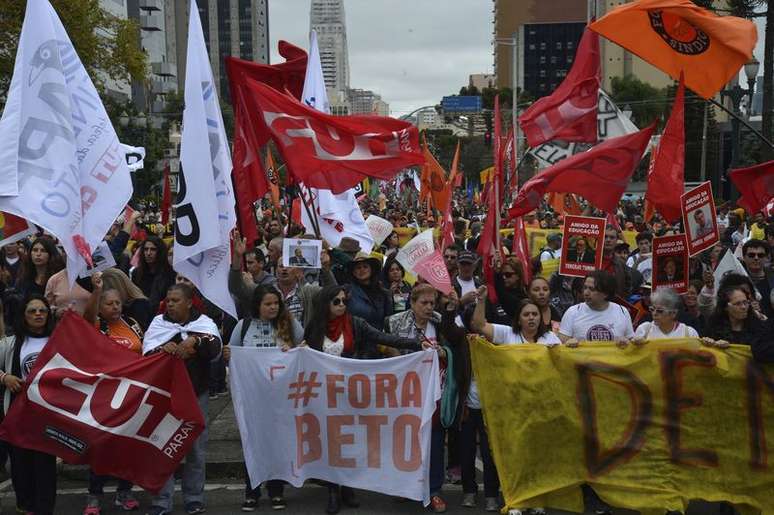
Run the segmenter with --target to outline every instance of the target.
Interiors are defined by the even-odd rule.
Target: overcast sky
[[[373,90],[389,103],[392,116],[399,116],[419,107],[439,103],[442,96],[456,93],[468,83],[468,76],[473,73],[491,73],[493,68],[492,45],[492,0],[454,0],[450,3],[436,0],[345,0],[345,6],[350,69],[350,87]],[[278,39],[284,39],[308,50],[309,13],[311,0],[274,0],[269,2],[271,58],[273,64],[282,60],[276,51]]]

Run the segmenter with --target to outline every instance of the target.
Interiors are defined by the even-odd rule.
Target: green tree
[[[639,127],[644,127],[662,118],[670,100],[666,98],[666,92],[638,79],[633,76],[613,77],[611,84],[611,97],[619,108],[623,109],[628,105],[632,112],[631,120]]]
[[[50,0],[61,20],[81,60],[97,88],[102,91],[104,78],[109,77],[118,81],[145,80],[147,73],[146,55],[141,49],[139,37],[139,27],[135,21],[122,19],[112,15],[100,7],[99,0]],[[0,0],[0,73],[0,98],[4,97],[10,84],[22,25],[26,6],[26,0]]]

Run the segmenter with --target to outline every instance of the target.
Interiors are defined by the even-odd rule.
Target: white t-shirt
[[[476,291],[475,281],[472,279],[468,281],[463,280],[457,275],[456,279],[461,289],[461,297],[468,293]]]
[[[631,318],[629,312],[617,303],[609,302],[607,308],[601,311],[593,310],[585,302],[572,306],[566,311],[561,320],[559,332],[564,335],[582,341],[612,341],[622,338],[631,338],[634,334]]]
[[[20,366],[22,379],[25,379],[34,366],[38,356],[48,341],[48,337],[26,337],[20,350]]]
[[[651,340],[652,339],[663,339],[686,338],[698,338],[699,336],[695,329],[682,323],[678,323],[673,331],[666,334],[662,332],[660,328],[653,322],[645,322],[640,324],[635,333],[635,338]]]
[[[652,257],[648,257],[648,258],[639,263],[636,268],[642,275],[645,282],[650,282],[652,277],[652,273],[653,263]]]
[[[493,336],[492,343],[497,344],[521,344],[525,343],[521,334],[514,333],[511,326],[500,324],[491,324],[493,328]],[[466,400],[466,404],[469,408],[476,409],[481,409],[480,398],[475,378],[471,378],[470,386]],[[536,343],[548,346],[552,346],[561,344],[561,340],[553,332],[549,331],[538,338]]]

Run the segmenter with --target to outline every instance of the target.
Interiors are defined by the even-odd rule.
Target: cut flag
[[[482,259],[482,269],[484,281],[487,286],[489,302],[497,303],[498,299],[495,286],[495,270],[496,262],[502,258],[502,251],[500,241],[500,211],[502,199],[502,164],[501,115],[499,105],[499,94],[495,98],[494,121],[494,130],[495,129],[493,150],[494,154],[494,172],[489,175],[489,190],[487,194],[487,211],[483,229],[481,233],[477,251]]]
[[[753,21],[731,16],[719,16],[689,0],[639,0],[617,7],[600,19],[590,25],[590,29],[621,46],[669,75],[677,81],[683,71],[685,75],[685,85],[704,98],[710,99],[729,82],[750,59],[757,41],[757,31]]]
[[[729,177],[740,193],[741,197],[737,203],[746,209],[749,213],[753,214],[763,210],[771,199],[774,198],[774,160],[768,162],[745,168],[730,170]]]
[[[446,295],[450,294],[452,290],[451,281],[446,265],[440,251],[437,249],[430,254],[424,257],[417,262],[414,267],[414,271],[419,276],[426,280],[429,284],[442,293]]]
[[[534,102],[518,119],[526,137],[529,147],[535,147],[550,140],[559,139],[569,141],[595,143],[597,139],[597,111],[601,72],[601,67],[598,35],[587,28],[580,41],[571,70],[553,93]]]
[[[532,278],[532,273],[531,260],[526,232],[522,216],[520,216],[515,218],[514,223],[514,230],[512,246],[512,251],[522,264],[524,278],[524,282],[528,285]]]
[[[54,9],[47,0],[28,0],[9,89],[0,125],[0,196],[0,210],[12,213],[40,226],[59,239],[66,253],[68,278],[71,287],[91,259],[91,250],[96,249],[131,197],[133,189],[125,155],[99,95]]]
[[[263,131],[269,134],[282,155],[290,173],[299,181],[310,187],[329,189],[334,193],[340,193],[356,185],[368,176],[388,181],[406,167],[424,164],[424,158],[420,150],[417,129],[410,123],[386,117],[366,116],[337,117],[319,111],[300,102],[288,95],[281,93],[262,83],[247,78],[249,94],[257,110],[253,115],[253,122],[261,126]]]
[[[451,196],[450,185],[447,180],[446,173],[430,151],[426,141],[423,136],[423,152],[425,164],[422,171],[423,183],[423,188],[426,183],[429,187],[432,206],[439,211],[442,212],[447,209]]]
[[[519,192],[509,213],[511,217],[521,216],[539,207],[544,195],[549,192],[566,193],[574,193],[581,196],[603,211],[614,212],[619,200],[640,160],[654,130],[655,124],[633,134],[610,139],[593,147],[589,151],[572,156],[539,173],[525,183]]]
[[[162,183],[162,199],[160,208],[161,212],[161,221],[162,225],[167,225],[169,222],[170,214],[170,210],[172,199],[170,179],[169,175],[170,173],[170,164],[168,160],[164,168]]]
[[[460,142],[458,140],[447,185],[449,192],[447,203],[445,207],[441,210],[442,215],[441,232],[441,252],[445,251],[448,246],[454,243],[454,232],[451,201],[452,197],[451,190],[457,186],[457,180],[462,177],[458,170],[460,151]]]
[[[268,150],[266,160],[266,177],[268,180],[271,199],[276,212],[280,213],[281,211],[279,185],[279,175],[276,168],[271,150]]]
[[[682,76],[676,93],[672,111],[663,132],[658,145],[654,152],[651,166],[648,173],[647,187],[645,198],[649,205],[656,209],[669,223],[680,219],[682,215],[681,202],[681,196],[684,191],[685,140],[684,117],[684,84]]]

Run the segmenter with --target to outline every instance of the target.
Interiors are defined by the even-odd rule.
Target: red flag
[[[616,229],[617,231],[621,231],[622,229],[619,222],[617,218],[613,212],[608,212],[606,215],[606,225],[609,225]]]
[[[163,187],[161,207],[161,222],[164,226],[168,224],[170,215],[171,200],[171,187],[169,175],[170,173],[170,165],[168,160],[164,168],[163,177]]]
[[[567,193],[549,193],[547,200],[548,204],[552,207],[556,214],[565,215],[580,215],[582,211],[574,195]]]
[[[334,193],[340,193],[353,187],[367,177],[389,180],[406,167],[424,164],[424,158],[420,150],[417,129],[410,123],[386,117],[364,116],[337,117],[321,112],[306,105],[261,83],[247,79],[248,88],[257,111],[251,113],[253,122],[267,132],[278,147],[290,172],[299,181],[310,187],[330,190]]]
[[[483,260],[482,265],[483,276],[488,289],[488,297],[490,302],[494,303],[498,302],[495,286],[495,261],[502,257],[499,228],[500,224],[500,209],[502,198],[501,184],[502,166],[500,109],[499,108],[499,96],[495,96],[495,123],[494,167],[492,175],[490,172],[489,189],[487,196],[487,215],[477,250]]]
[[[157,492],[165,484],[204,428],[204,420],[183,361],[163,353],[143,358],[115,343],[75,313],[67,311],[36,361],[26,380],[26,387],[14,400],[0,428],[0,438],[16,446],[59,456],[69,463],[88,464],[96,474],[113,476],[130,481],[152,492]]]
[[[225,57],[225,62],[232,94],[236,88],[244,86],[244,76],[266,84],[279,91],[288,91],[296,98],[300,100],[302,96],[308,57],[306,51],[281,39],[278,43],[279,54],[284,58],[285,62],[272,65],[257,63],[232,57]]]
[[[649,171],[647,187],[645,197],[651,207],[655,209],[669,222],[673,222],[681,218],[682,214],[680,199],[684,189],[685,140],[684,119],[684,81],[681,73],[679,86],[676,93],[672,112],[665,127],[658,146],[655,150],[652,166]]]
[[[530,283],[532,275],[531,260],[526,232],[522,217],[517,217],[514,222],[514,230],[512,246],[512,251],[522,264],[525,279],[525,283]]]
[[[747,168],[731,170],[729,173],[729,177],[742,196],[737,203],[743,207],[751,214],[762,210],[774,196],[774,160]]]
[[[3,220],[2,232],[0,234],[0,246],[8,244],[19,240],[35,232],[35,227],[29,223],[26,219],[17,216],[7,212],[0,212]]]
[[[439,291],[447,295],[451,293],[452,289],[451,282],[443,257],[437,248],[434,252],[426,256],[416,263],[414,267],[414,271],[418,275],[423,278],[432,286]]]
[[[441,253],[450,245],[454,243],[454,231],[451,205],[452,195],[452,188],[459,187],[461,183],[458,185],[462,176],[458,171],[458,167],[460,151],[460,142],[458,141],[452,163],[450,175],[447,183],[448,197],[446,206],[442,209],[441,240]]]
[[[599,45],[599,36],[586,28],[578,46],[572,68],[558,88],[549,96],[539,99],[518,118],[530,147],[535,147],[550,140],[559,139],[568,141],[597,143],[597,116],[598,92],[600,85],[601,69]]]
[[[543,196],[549,192],[574,193],[583,197],[603,211],[615,211],[619,200],[639,162],[656,125],[651,126],[632,134],[609,139],[593,147],[586,152],[576,154],[557,163],[534,176],[522,187],[510,211],[510,217],[521,216],[539,207]]]

